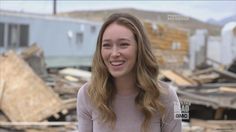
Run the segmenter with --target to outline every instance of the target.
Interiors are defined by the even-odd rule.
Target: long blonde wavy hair
[[[106,67],[101,55],[101,46],[102,42],[103,34],[106,29],[110,24],[115,23],[124,26],[132,31],[136,40],[138,49],[137,50],[137,58],[135,67],[136,77],[136,85],[139,89],[139,92],[135,99],[136,106],[140,109],[144,116],[144,120],[142,124],[142,131],[144,132],[148,131],[151,118],[156,112],[160,112],[163,116],[165,108],[161,102],[159,98],[162,93],[161,87],[158,83],[157,78],[159,71],[157,62],[153,53],[151,49],[149,40],[142,24],[137,18],[129,14],[125,13],[115,13],[108,17],[104,23],[101,28],[98,36],[96,50],[93,58],[92,67],[92,76],[91,81],[89,87],[88,94],[91,99],[93,103],[100,112],[100,117],[105,123],[110,123],[113,128],[116,120],[116,116],[111,106],[116,92],[112,76],[111,75]]]

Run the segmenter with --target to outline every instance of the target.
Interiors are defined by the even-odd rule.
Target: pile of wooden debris
[[[47,71],[42,50],[35,45],[18,54],[13,51],[9,51],[1,55],[0,56],[0,132],[9,131],[41,132],[55,132],[76,131],[76,97],[78,90],[90,77],[90,72],[74,69],[63,69],[57,72]]]
[[[230,132],[236,131],[236,74],[226,69],[209,67],[211,68],[200,70],[193,72],[166,70],[161,71],[160,79],[167,81],[171,83],[176,86],[177,90],[176,91],[180,100],[182,113],[183,111],[190,115],[186,115],[188,119],[184,120],[190,123],[190,127],[185,127],[186,132],[192,131],[203,132],[220,132],[225,131]],[[186,110],[186,103],[188,107]]]

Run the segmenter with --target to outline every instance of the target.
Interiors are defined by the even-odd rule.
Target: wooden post
[[[222,108],[218,108],[216,111],[214,118],[216,120],[222,119],[224,111],[224,108],[220,107]]]

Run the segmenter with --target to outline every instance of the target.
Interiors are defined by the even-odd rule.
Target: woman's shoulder
[[[81,102],[88,104],[86,103],[90,102],[89,95],[88,94],[89,84],[87,81],[86,83],[82,85],[80,89],[78,90],[77,99],[80,103]]]
[[[81,96],[87,96],[88,89],[89,85],[87,81],[86,83],[81,86],[78,91],[78,94],[76,95]]]
[[[82,95],[88,92],[89,83],[87,82],[85,83],[80,87],[78,91],[78,95],[82,94]]]
[[[181,120],[175,118],[177,113],[178,114],[181,113],[181,109],[179,99],[178,99],[176,91],[177,91],[177,88],[171,84],[166,83],[164,82],[160,82],[160,87],[166,91],[166,93],[165,94],[161,94],[160,98],[161,102],[165,105],[165,110],[164,114],[162,118],[162,130],[165,131],[169,131],[167,132],[173,131],[180,132],[182,128],[181,125]]]
[[[167,82],[159,81],[158,80],[159,85],[161,88],[162,94],[160,96],[160,100],[163,101],[164,104],[168,104],[172,102],[179,102],[176,91],[177,89],[176,87],[171,84],[165,83]]]
[[[83,110],[84,109],[90,113],[92,113],[94,107],[93,106],[91,102],[91,100],[88,93],[89,88],[90,84],[88,81],[87,83],[83,84],[79,90],[77,96],[77,109]]]

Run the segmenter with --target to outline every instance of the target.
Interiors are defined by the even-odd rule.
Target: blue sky
[[[184,15],[193,17],[203,21],[205,21],[210,18],[218,20],[236,14],[236,1],[223,1],[215,0],[217,1],[212,0],[204,1],[205,0],[195,1],[157,1],[153,0],[149,1],[139,0],[125,0],[127,1],[121,0],[117,1],[105,0],[100,0],[96,1],[90,0],[87,1],[83,0],[58,0],[57,5],[57,11],[60,12],[79,10],[87,10],[106,9],[130,7],[140,9],[158,11],[168,11],[180,13]],[[0,9],[9,10],[29,12],[37,13],[48,14],[52,13],[52,6],[53,0],[0,0]]]

